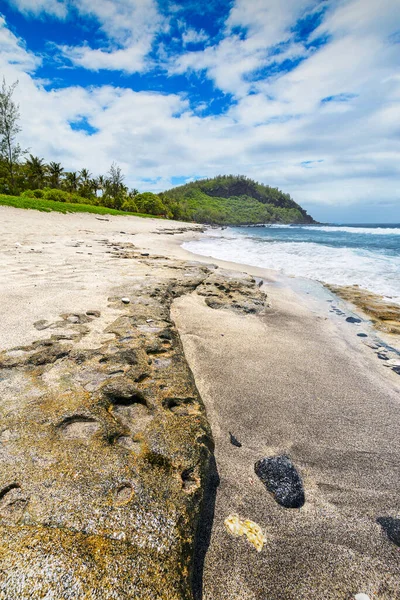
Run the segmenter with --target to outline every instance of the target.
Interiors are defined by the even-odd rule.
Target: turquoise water
[[[400,302],[400,224],[353,225],[292,226],[280,225],[257,227],[215,229],[208,231],[202,239],[186,243],[184,247],[198,254],[215,258],[277,270],[287,275],[299,276],[337,285],[356,285]]]

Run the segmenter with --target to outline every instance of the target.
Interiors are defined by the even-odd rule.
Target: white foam
[[[341,247],[332,247],[310,242],[281,242],[249,237],[239,233],[230,237],[205,237],[197,241],[185,243],[184,248],[198,254],[214,258],[276,270],[288,275],[300,276],[336,285],[358,285],[363,288],[389,298],[400,304],[400,257],[387,255],[370,250]]]
[[[330,232],[343,232],[353,234],[387,235],[400,235],[400,227],[394,228],[370,227],[372,228],[364,227],[336,226],[322,226],[314,225],[316,226],[300,225],[296,226],[288,225],[275,225],[266,226],[268,227],[275,228],[287,228],[291,229],[296,228],[300,228],[303,230],[308,230]]]

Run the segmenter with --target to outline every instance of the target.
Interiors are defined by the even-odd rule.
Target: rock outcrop
[[[219,281],[212,269],[193,263],[173,262],[160,258],[146,259],[151,267],[147,276],[134,277],[108,301],[113,320],[103,329],[98,346],[84,343],[101,315],[88,307],[86,313],[64,314],[54,323],[43,321],[35,323],[36,329],[49,332],[48,338],[0,353],[0,456],[0,598],[4,600],[23,600],[41,598],[107,600],[141,599],[146,600],[190,600],[195,535],[202,504],[204,487],[213,450],[213,441],[203,405],[184,355],[178,333],[170,317],[170,304],[175,297],[199,289],[201,294],[210,276],[213,290]],[[263,305],[259,290],[246,280],[241,287],[235,278],[235,290],[218,288],[218,304],[248,311],[250,285]],[[119,247],[111,251],[120,258],[139,258],[133,246]]]
[[[400,305],[393,303],[378,295],[358,287],[357,285],[351,286],[344,286],[326,285],[326,287],[343,298],[343,299],[352,303],[358,308],[361,309],[372,322],[376,329],[380,330],[386,333],[400,335]]]

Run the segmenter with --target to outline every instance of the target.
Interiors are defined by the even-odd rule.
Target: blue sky
[[[0,7],[0,73],[10,83],[18,79],[17,97],[21,112],[21,143],[46,160],[61,161],[69,171],[86,167],[94,174],[105,173],[114,160],[121,166],[129,186],[156,192],[192,179],[224,173],[242,174],[285,190],[321,221],[400,222],[400,0],[211,0],[2,0]]]

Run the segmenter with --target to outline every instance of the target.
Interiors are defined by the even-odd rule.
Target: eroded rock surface
[[[35,324],[38,330],[48,330],[49,336],[30,345],[0,353],[0,598],[7,600],[41,598],[107,600],[139,599],[190,600],[193,545],[213,443],[203,404],[184,356],[179,336],[170,316],[170,304],[175,297],[195,291],[215,290],[217,306],[250,312],[262,310],[265,298],[252,281],[230,283],[222,290],[222,280],[208,268],[195,263],[171,262],[161,257],[140,259],[135,249],[116,245],[113,250],[118,258],[130,258],[155,267],[147,275],[134,277],[109,300],[110,311],[118,315],[104,330],[98,347],[85,347],[85,338],[100,317],[99,312],[88,309],[84,314],[64,314],[54,324],[43,321]],[[129,305],[121,301],[122,297],[130,297]]]
[[[400,306],[391,302],[380,296],[358,287],[357,285],[351,286],[345,286],[325,285],[332,291],[340,296],[345,300],[351,302],[365,313],[372,322],[376,329],[383,331],[387,333],[400,335]]]
[[[247,314],[253,314],[260,313],[265,309],[266,299],[266,294],[259,287],[253,277],[245,274],[234,274],[219,270],[209,276],[197,289],[197,293],[205,297],[205,301],[208,306],[215,309],[228,308]]]

